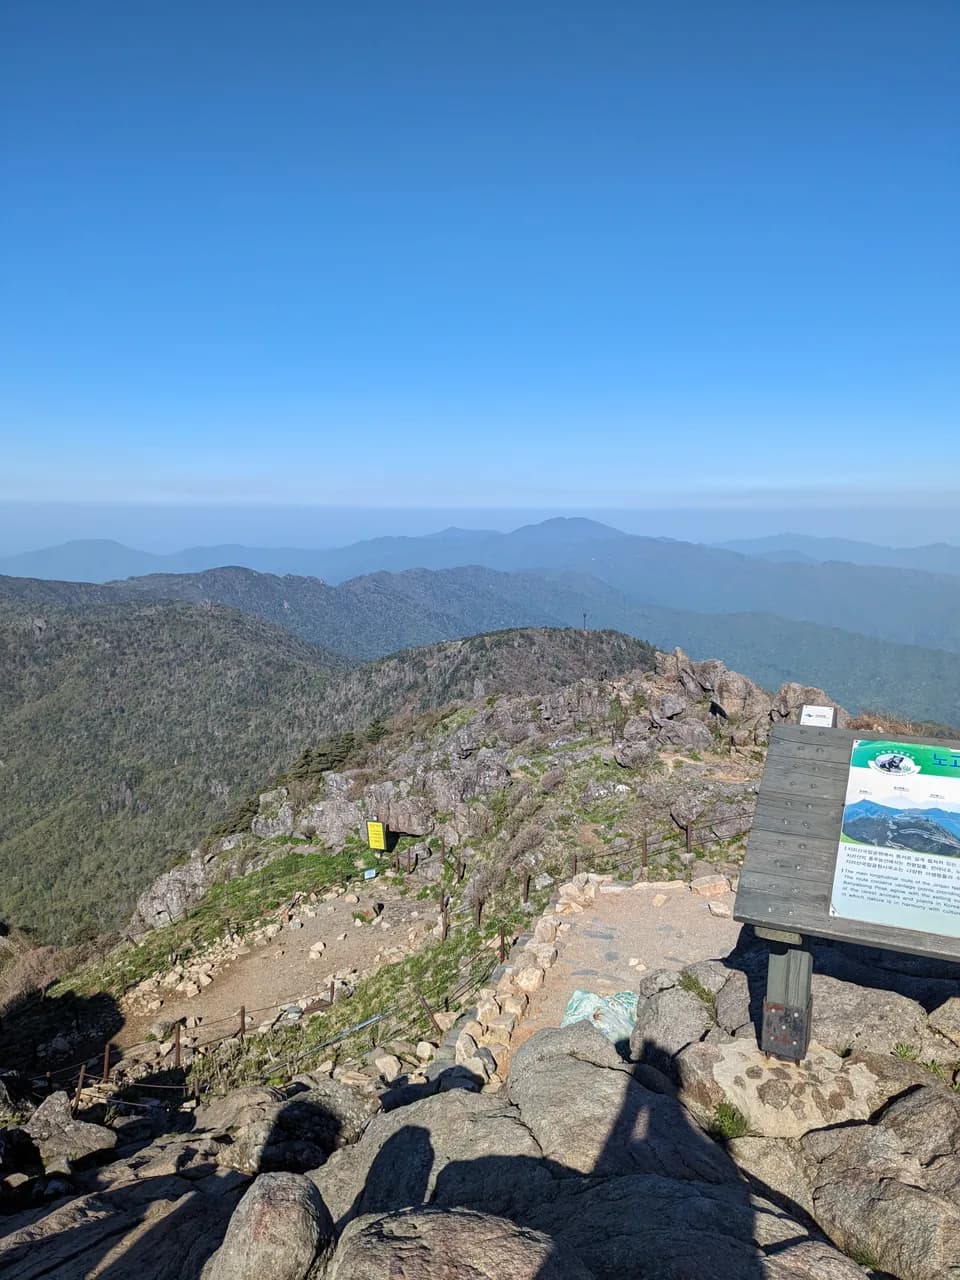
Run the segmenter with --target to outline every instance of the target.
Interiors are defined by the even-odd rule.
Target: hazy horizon
[[[382,536],[425,536],[453,526],[472,530],[487,529],[503,532],[559,516],[578,516],[596,520],[628,533],[696,542],[712,543],[788,533],[851,539],[888,546],[917,546],[935,542],[960,543],[955,507],[792,507],[772,504],[762,507],[679,507],[643,510],[616,508],[413,508],[311,507],[227,504],[59,504],[0,503],[0,558],[35,551],[67,542],[94,539],[112,540],[140,551],[163,554],[193,546],[230,545],[324,549]]]

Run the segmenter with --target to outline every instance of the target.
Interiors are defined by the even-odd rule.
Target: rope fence
[[[457,976],[447,989],[414,989],[392,1005],[340,1031],[328,1039],[309,1046],[291,1059],[274,1061],[260,1084],[285,1073],[363,1033],[392,1026],[388,1039],[401,1039],[425,1023],[430,1030],[440,1032],[433,1014],[443,1006],[457,1004],[482,985],[498,961],[503,962],[507,951],[507,936],[503,923],[481,949],[460,961]],[[696,823],[677,825],[671,815],[668,820],[677,828],[675,833],[653,837],[644,829],[633,852],[623,854],[609,850],[571,853],[567,868],[570,877],[586,871],[600,874],[638,872],[644,879],[649,873],[651,858],[664,850],[694,852],[697,831],[709,828],[716,815],[700,815]],[[184,1045],[182,1019],[172,1026],[173,1046],[163,1057],[172,1059],[172,1070],[181,1070],[184,1050],[189,1049],[195,1061],[199,1051],[209,1052],[231,1040],[243,1041],[251,1029],[250,1020],[262,1023],[266,1014],[280,1014],[297,1002],[285,1002],[249,1009],[243,1006],[237,1015],[202,1023],[203,1032],[229,1027],[229,1031],[194,1044]],[[113,1061],[110,1041],[103,1049],[102,1068],[98,1074],[99,1059],[90,1059],[42,1073],[49,1086],[61,1079],[74,1095],[74,1110],[79,1104],[83,1089],[93,1084],[108,1086],[126,1062],[143,1063],[136,1051],[146,1049],[153,1041],[144,1041],[129,1047]],[[533,869],[521,862],[508,870],[508,875],[517,879],[520,909],[528,908]],[[192,1090],[186,1082],[171,1084],[130,1079],[130,1088],[188,1095]],[[446,942],[451,928],[449,896],[441,885],[439,908],[439,940]],[[444,854],[445,865],[450,857],[457,882],[462,882],[467,869],[462,855]],[[480,896],[473,902],[471,925],[479,930],[486,899]],[[315,1011],[323,1016],[336,1002],[336,986],[332,981],[327,1007]],[[117,1105],[150,1106],[129,1100],[117,1098]],[[340,1066],[362,1060],[364,1053],[358,1053]],[[277,911],[295,908],[297,899]],[[291,1028],[303,1025],[298,1021],[289,1023]],[[414,869],[408,857],[406,871]],[[489,944],[497,942],[495,953]]]

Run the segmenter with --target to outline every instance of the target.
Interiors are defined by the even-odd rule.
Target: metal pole
[[[104,1048],[103,1059],[103,1082],[108,1084],[110,1076],[110,1045],[108,1041]]]
[[[531,880],[531,876],[529,872],[526,872],[523,877],[522,902],[525,905],[529,900],[529,893]]]
[[[415,987],[414,989],[418,999],[434,1031],[438,1036],[442,1036],[442,1030],[425,998],[419,989]]]
[[[178,1022],[175,1027],[174,1052],[174,1069],[180,1069],[181,1065],[181,1023]]]
[[[239,1016],[240,1020],[238,1036],[242,1043],[245,1037],[246,1019],[246,1012],[245,1005],[240,1006],[240,1012]]]
[[[809,1043],[812,1018],[812,954],[801,946],[773,944],[769,952],[767,984],[763,1010],[761,1045],[762,1052],[776,1057],[801,1062],[806,1055]]]
[[[504,963],[506,956],[506,944],[504,928],[501,926],[499,933],[499,960],[500,964]]]

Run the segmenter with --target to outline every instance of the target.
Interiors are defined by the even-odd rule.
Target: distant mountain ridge
[[[77,540],[38,550],[0,557],[0,575],[97,583],[143,575],[194,573],[234,565],[274,574],[320,577],[332,581],[383,570],[456,567],[464,563],[456,554],[464,546],[495,548],[502,539],[515,539],[529,547],[589,542],[627,536],[612,527],[582,517],[552,519],[507,533],[488,530],[470,530],[452,527],[423,536],[384,536],[333,549],[267,548],[230,544],[193,547],[170,553],[147,553],[108,539]],[[484,563],[473,556],[468,562]]]
[[[379,572],[462,569],[474,566],[506,573],[587,575],[636,605],[709,614],[766,613],[804,623],[830,626],[901,644],[960,651],[960,575],[832,561],[794,560],[783,562],[704,545],[624,534],[596,521],[557,519],[497,534],[453,530],[429,537],[380,538],[326,551],[306,552],[228,548],[197,550],[206,558],[242,552],[255,571],[272,571],[281,560],[285,574],[316,578],[334,586]],[[486,625],[508,625],[513,619],[504,618]],[[165,561],[193,556],[187,551]]]
[[[317,578],[264,575],[236,566],[193,575],[157,575],[111,584],[80,584],[0,577],[0,599],[38,610],[61,605],[84,607],[150,599],[224,605],[264,618],[323,648],[355,659],[372,660],[403,649],[510,627],[582,627],[585,612],[589,628],[615,629],[670,650],[678,644],[699,659],[718,655],[768,689],[791,680],[830,689],[847,707],[894,710],[920,720],[960,725],[960,683],[956,679],[957,655],[938,648],[909,646],[871,638],[847,630],[782,618],[766,612],[710,614],[643,604],[585,573],[506,573],[472,566],[447,570],[415,570],[367,575],[331,587]]]
[[[736,540],[714,544],[719,548],[754,557],[786,562],[824,563],[834,561],[855,564],[919,570],[932,573],[960,575],[960,547],[942,542],[914,547],[897,548],[855,540],[786,533],[759,538]]]

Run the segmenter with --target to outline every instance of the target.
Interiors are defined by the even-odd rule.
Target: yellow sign
[[[371,850],[380,851],[386,851],[387,846],[386,839],[387,833],[385,824],[378,821],[367,821],[366,825],[368,845]]]

